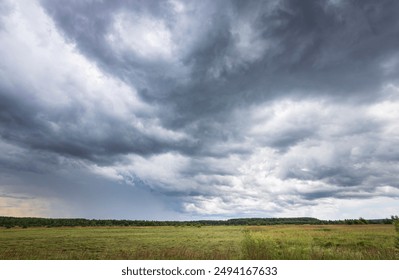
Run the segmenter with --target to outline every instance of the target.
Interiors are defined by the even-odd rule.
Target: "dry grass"
[[[249,259],[377,259],[399,259],[398,250],[395,249],[395,235],[393,226],[389,225],[327,225],[325,226],[285,226],[263,227],[252,227],[247,230],[243,242],[243,248],[244,258]]]
[[[0,259],[225,259],[238,258],[240,251],[241,228],[236,227],[204,227],[200,228],[188,227],[112,227],[108,228],[102,227],[86,227],[82,228],[39,228],[17,229],[0,229]]]
[[[253,226],[249,227],[233,226],[177,227],[112,227],[56,228],[0,229],[0,259],[399,259],[398,251],[395,247],[398,238],[393,225],[338,225],[314,226],[299,225],[279,226]]]

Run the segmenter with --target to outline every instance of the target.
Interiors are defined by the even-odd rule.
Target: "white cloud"
[[[161,59],[172,60],[177,48],[174,43],[171,32],[162,20],[148,16],[141,16],[131,13],[120,13],[114,18],[113,28],[107,37],[108,41],[114,49],[130,50],[137,55],[146,59],[153,60]]]
[[[75,49],[74,45],[68,42],[61,36],[51,20],[34,1],[29,1],[23,5],[17,5],[14,12],[6,18],[4,30],[0,30],[1,43],[0,48],[3,58],[0,63],[0,67],[5,84],[12,88],[23,87],[18,93],[29,99],[39,102],[46,107],[62,109],[67,107],[75,102],[82,104],[90,111],[100,109],[110,115],[118,117],[146,112],[150,110],[149,106],[140,101],[134,89],[120,81],[101,72],[96,65],[88,60]]]
[[[224,152],[222,157],[202,156],[194,158],[174,153],[168,153],[145,157],[130,155],[124,165],[115,165],[112,170],[103,170],[106,176],[110,174],[119,180],[121,175],[126,180],[142,180],[156,192],[186,194],[181,197],[183,210],[189,214],[222,216],[247,215],[296,216],[312,216],[320,218],[341,218],[354,217],[364,209],[368,202],[373,203],[381,200],[394,201],[399,195],[397,186],[381,183],[392,181],[399,170],[394,166],[384,170],[385,163],[384,154],[389,147],[381,144],[390,132],[377,127],[359,128],[355,124],[372,123],[378,118],[385,118],[385,125],[396,125],[394,113],[388,110],[394,110],[394,106],[386,101],[373,105],[362,105],[354,112],[352,104],[338,105],[312,100],[293,101],[288,99],[269,104],[261,104],[253,107],[245,124],[239,124],[245,137],[240,140],[225,142],[219,148],[226,151],[233,151],[240,143],[245,146],[252,145],[250,154],[239,154]],[[281,152],[278,147],[278,143],[265,144],[264,137],[281,141],[286,134],[291,134],[294,140],[286,151]],[[358,205],[350,209],[350,201],[357,201]],[[309,133],[309,137],[302,136],[301,129]],[[352,212],[346,214],[342,213],[342,207]],[[396,139],[391,139],[389,143],[397,143]],[[234,117],[240,118],[241,114],[237,112]],[[381,182],[375,179],[376,172],[380,172],[377,176]],[[388,206],[387,211],[396,209]]]
[[[398,188],[391,185],[384,186],[373,178],[377,171],[380,181],[390,181],[398,170],[394,167],[390,170],[381,171],[390,150],[385,141],[394,147],[398,140],[394,137],[395,129],[386,129],[396,125],[395,103],[384,101],[371,105],[359,105],[354,111],[353,104],[339,105],[311,100],[294,101],[290,100],[283,100],[270,104],[262,104],[254,107],[245,123],[240,125],[252,145],[252,152],[250,156],[232,156],[224,158],[198,158],[199,165],[205,165],[211,173],[204,176],[194,176],[192,186],[198,186],[199,195],[187,198],[184,208],[187,212],[208,215],[253,213],[262,212],[293,216],[307,215],[325,218],[338,215],[340,205],[357,198],[364,202],[363,206],[379,197],[398,197]],[[287,151],[279,152],[278,141],[283,141],[288,134],[293,140]],[[224,166],[231,174],[220,177],[220,166]],[[385,129],[379,130],[380,118],[384,118]],[[229,150],[230,144],[235,147],[236,143],[224,142],[224,149]],[[264,139],[270,139],[278,142],[265,142]],[[236,113],[235,117],[240,118],[243,114]],[[375,122],[376,126],[365,126]],[[338,184],[350,184],[342,187]]]
[[[30,1],[24,5],[16,5],[15,11],[6,18],[4,30],[0,30],[0,50],[3,58],[0,62],[0,82],[4,85],[20,99],[29,100],[40,108],[36,118],[46,125],[50,130],[57,134],[67,131],[71,133],[84,133],[100,141],[109,136],[109,131],[114,129],[114,123],[123,124],[127,129],[126,133],[135,130],[148,137],[170,143],[179,141],[187,137],[183,132],[175,131],[164,128],[155,113],[156,108],[141,101],[134,87],[126,84],[120,80],[103,72],[91,61],[78,52],[72,43],[65,40],[59,32],[52,21],[35,2]],[[59,116],[67,115],[71,112],[78,114],[78,119],[73,122],[64,123],[64,118]],[[162,42],[162,50],[166,46]]]
[[[186,10],[185,3],[181,1],[175,0],[169,0],[171,1],[167,1],[172,5],[174,11],[177,13],[182,13]]]

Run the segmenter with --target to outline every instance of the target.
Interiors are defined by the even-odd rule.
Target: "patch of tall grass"
[[[388,239],[384,235],[376,234],[376,227],[363,225],[365,226],[337,227],[329,227],[327,228],[306,226],[296,227],[251,227],[244,231],[242,243],[242,255],[243,259],[268,259],[272,260],[281,259],[286,260],[345,259],[398,259],[398,252],[394,247],[394,239]]]
[[[396,245],[395,245],[398,250],[399,248],[399,221],[397,218],[394,222],[395,229],[397,234],[396,241]]]

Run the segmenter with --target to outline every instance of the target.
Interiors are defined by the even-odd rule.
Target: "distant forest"
[[[15,227],[27,228],[28,227],[83,227],[104,226],[108,227],[117,226],[194,226],[198,227],[205,226],[210,226],[227,225],[231,226],[248,225],[302,225],[306,224],[313,225],[342,224],[391,224],[399,220],[397,216],[391,216],[391,218],[379,219],[365,219],[361,218],[357,219],[333,220],[321,220],[309,217],[285,218],[242,218],[223,220],[208,220],[186,221],[161,221],[139,220],[117,220],[109,219],[105,220],[74,218],[70,219],[64,218],[44,218],[22,217],[8,217],[0,216],[0,227],[10,228]]]

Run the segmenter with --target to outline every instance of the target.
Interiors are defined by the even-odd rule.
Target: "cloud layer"
[[[107,2],[42,0],[22,4],[4,0],[0,6],[0,154],[0,215],[78,216],[104,218],[175,219],[248,216],[313,216],[321,218],[384,217],[399,212],[399,152],[395,148],[399,143],[399,50],[399,22],[395,12],[399,4],[395,1],[267,1],[117,1]]]

